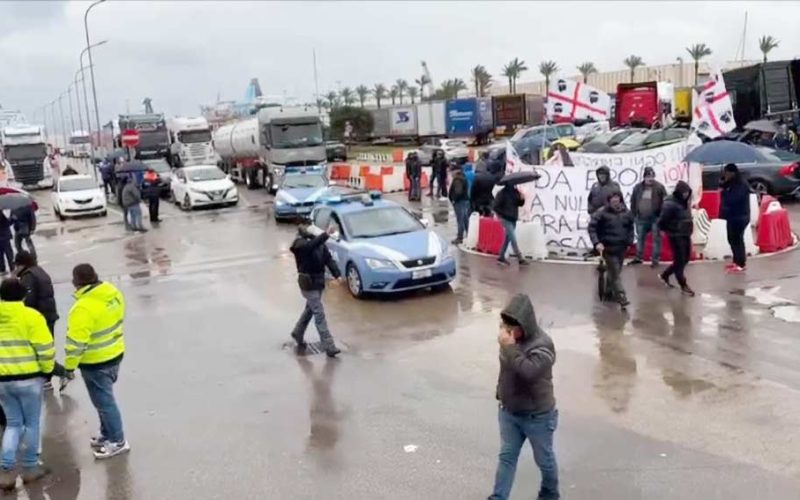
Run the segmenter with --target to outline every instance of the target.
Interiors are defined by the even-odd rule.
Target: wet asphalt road
[[[625,268],[625,284],[633,301],[628,316],[595,301],[593,268],[585,265],[535,264],[523,270],[498,268],[490,258],[459,254],[459,276],[451,292],[407,295],[395,300],[354,301],[343,287],[330,289],[324,297],[332,331],[346,352],[333,362],[319,355],[298,358],[287,345],[288,334],[302,307],[289,248],[294,227],[273,223],[269,195],[247,191],[239,208],[184,213],[164,206],[165,222],[145,235],[125,234],[119,213],[112,210],[106,218],[56,222],[45,200],[37,238],[43,265],[53,274],[62,318],[71,304],[70,270],[75,263],[92,262],[104,278],[119,284],[127,298],[126,339],[128,349],[117,389],[132,453],[107,462],[94,463],[87,443],[98,422],[79,379],[62,396],[47,396],[43,458],[55,471],[44,483],[0,498],[101,499],[267,498],[279,499],[481,499],[490,494],[499,444],[494,389],[498,369],[496,335],[499,308],[516,291],[529,293],[558,350],[555,379],[560,418],[556,441],[564,499],[800,499],[800,340],[795,302],[800,303],[800,252],[751,261],[748,276],[724,276],[719,265],[692,265],[687,274],[698,295],[694,300],[664,290],[649,267]],[[513,499],[534,498],[539,478],[528,447],[522,454]],[[65,319],[56,324],[60,345],[64,345]],[[435,228],[450,237],[453,223],[443,222]],[[800,221],[800,207],[792,207],[795,221]]]

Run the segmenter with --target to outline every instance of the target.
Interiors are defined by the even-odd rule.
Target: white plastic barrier
[[[464,244],[465,248],[473,250],[477,248],[479,238],[480,216],[478,213],[472,213],[469,218],[467,235]]]
[[[754,193],[751,193],[749,198],[750,218],[750,225],[757,228],[760,212],[760,207],[758,195]]]
[[[705,245],[708,240],[708,235],[710,230],[711,222],[705,209],[693,209],[693,215],[694,229],[692,235],[692,243],[695,245]]]
[[[744,238],[746,253],[749,255],[756,255],[760,253],[760,249],[756,245],[754,240],[753,231],[754,233],[752,224],[749,224],[747,228],[745,229]]]
[[[383,185],[383,192],[387,193],[404,191],[405,168],[393,168],[391,175],[383,175],[382,183]]]
[[[524,256],[537,260],[548,258],[548,253],[546,245],[546,240],[543,228],[539,221],[533,221],[531,222],[524,222],[517,225],[516,235],[520,250]]]
[[[719,219],[715,219],[711,221],[710,230],[708,236],[708,241],[703,251],[704,259],[719,260],[732,256],[732,253],[727,238],[727,224],[725,220]],[[756,255],[759,251],[755,244],[752,227],[749,223],[744,232],[745,248],[747,255]]]

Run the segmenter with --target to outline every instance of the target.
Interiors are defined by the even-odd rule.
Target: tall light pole
[[[76,103],[78,114],[79,124],[80,130],[84,130],[83,125],[83,116],[81,111],[80,102],[80,89],[78,85],[78,75],[80,74],[82,80],[82,67],[76,71],[73,81],[75,86],[75,91]]]
[[[91,48],[99,46],[107,43],[107,40],[103,40],[87,47],[82,51],[79,58],[81,77],[83,85],[84,102],[87,122],[87,129],[91,137],[92,133],[87,91],[83,63],[83,55],[91,50]],[[94,162],[95,153],[94,146],[94,141],[90,140],[90,158],[93,164]],[[90,70],[93,71],[93,64],[90,63]],[[96,165],[94,170],[95,176],[97,179]],[[99,131],[99,120],[98,123],[97,121]]]
[[[55,104],[57,101],[57,99],[52,100],[49,105],[51,110],[51,123],[53,127],[53,130],[55,134],[55,132],[57,128],[57,123],[55,115]],[[54,135],[53,140],[53,145],[57,147],[57,136]]]
[[[683,75],[684,61],[682,57],[679,56],[675,59],[678,61],[679,65],[679,76],[678,74],[679,80],[679,86],[682,87],[683,85]]]
[[[65,150],[67,149],[68,140],[68,134],[66,134],[66,124],[64,116],[62,100],[66,92],[62,92],[58,98],[59,112],[61,120],[62,140],[63,145]]]
[[[68,101],[70,120],[71,129],[71,133],[75,131],[75,123],[73,111],[72,92],[73,83],[70,83],[67,88]]]
[[[88,28],[88,16],[92,8],[93,8],[106,0],[97,0],[90,5],[86,10],[84,16],[84,21],[86,44],[86,50],[88,51],[90,72],[92,88],[95,117],[97,128],[97,137],[99,142],[100,128],[100,122],[96,91],[93,60],[91,50],[92,46],[90,40]],[[94,154],[92,151],[92,163],[94,163]]]

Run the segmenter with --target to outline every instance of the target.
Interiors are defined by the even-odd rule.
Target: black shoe
[[[666,276],[662,273],[658,274],[660,280],[664,283],[664,285],[670,288],[674,288],[674,285],[670,283],[669,278],[670,277]]]
[[[656,260],[652,261],[650,267],[653,268],[657,268],[659,266],[660,262]]]
[[[330,358],[335,358],[341,351],[339,348],[334,346],[334,347],[325,350],[327,356]]]
[[[527,259],[523,258],[519,258],[519,260],[518,264],[521,266],[528,266],[530,263]]]
[[[307,343],[301,338],[293,334],[291,334],[291,336],[295,341],[299,350],[305,350],[307,346]]]
[[[623,308],[627,307],[630,303],[625,294],[620,294],[618,301],[619,305]]]
[[[643,263],[642,259],[636,257],[627,264],[630,265],[638,265]]]
[[[463,243],[463,239],[462,239],[457,238],[453,240],[452,239],[451,244],[456,245],[461,245],[459,244]]]
[[[682,287],[681,285],[681,292],[685,295],[690,296],[688,297],[693,297],[695,296],[695,292],[687,285],[683,285]]]
[[[498,258],[497,261],[498,264],[504,266],[509,266],[510,264],[511,263],[507,260],[503,258]]]

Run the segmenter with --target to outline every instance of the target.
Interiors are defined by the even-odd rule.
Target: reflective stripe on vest
[[[84,343],[78,342],[68,337],[66,340],[66,350],[69,355],[79,356],[86,351],[98,350],[112,345],[122,337],[122,333],[118,333],[110,338],[96,343]],[[124,320],[120,320],[110,327],[94,332],[90,334],[90,339],[94,341],[114,332],[122,326]]]

